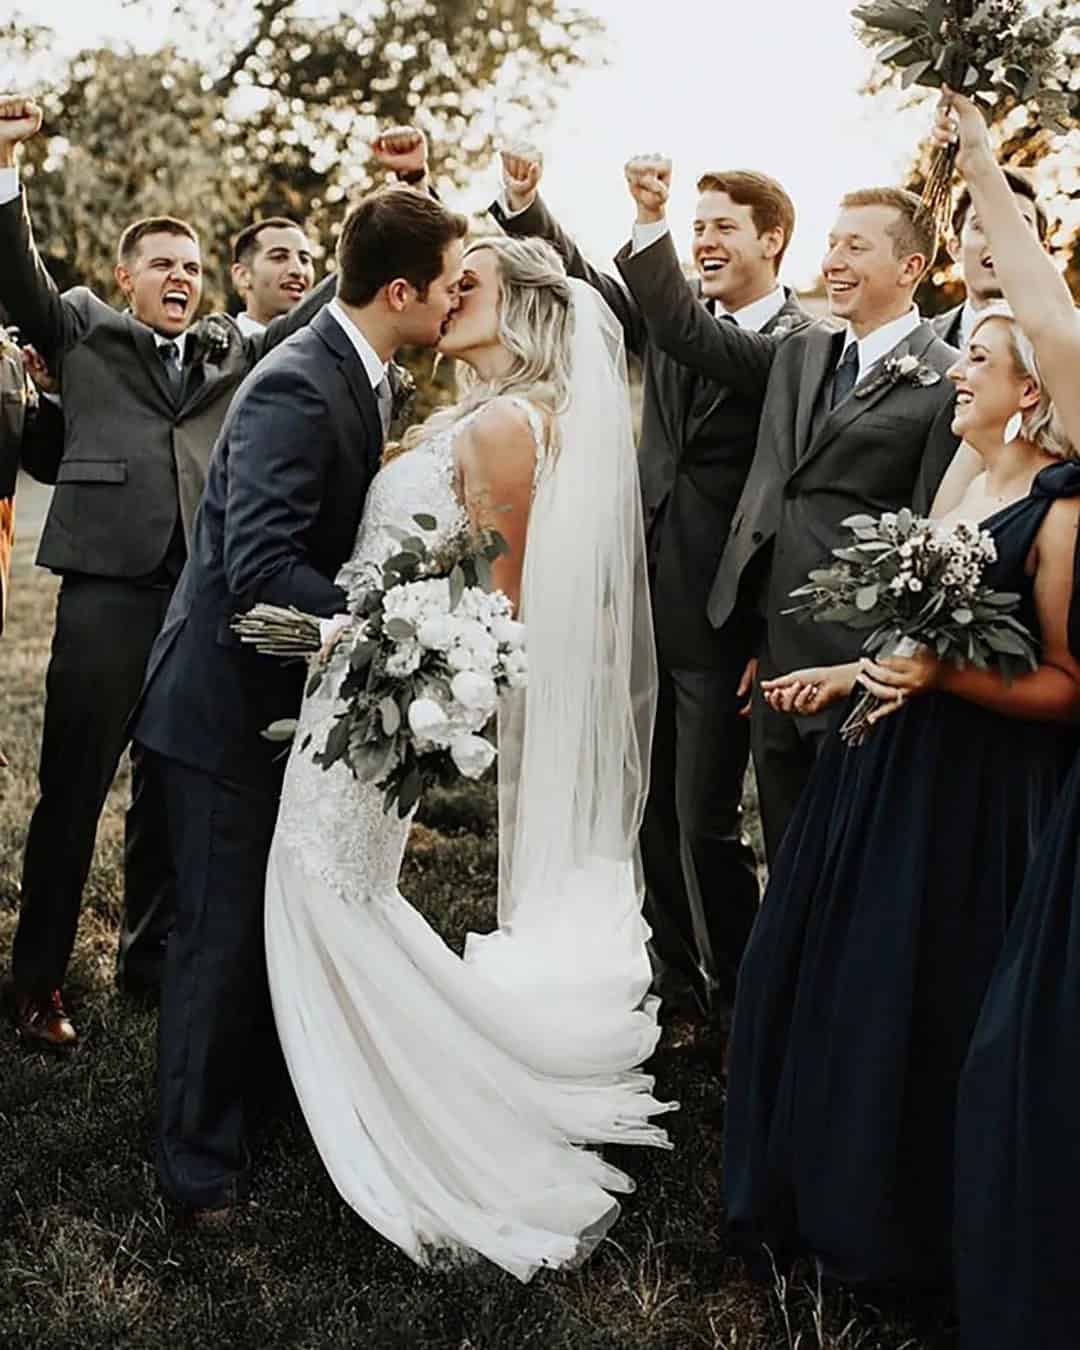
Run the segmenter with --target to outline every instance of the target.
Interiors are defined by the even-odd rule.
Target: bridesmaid
[[[1074,765],[1026,878],[1000,963],[991,982],[960,1083],[957,1132],[956,1262],[961,1330],[964,1350],[1075,1350],[1080,1344],[1080,1314],[1077,1299],[1076,1227],[1080,1206],[1080,759]],[[993,155],[981,114],[968,100],[949,93],[940,104],[936,132],[939,141],[959,140],[958,164],[991,247],[998,279],[1033,347],[1067,433],[1080,443],[1080,319],[1061,275],[1025,227]],[[1073,610],[1073,645],[1080,639],[1080,609]]]
[[[1007,685],[997,672],[955,668],[925,652],[916,658],[797,672],[763,686],[774,707],[810,713],[849,693],[856,679],[889,701],[865,745],[847,749],[836,735],[828,742],[782,846],[741,968],[733,1023],[727,1109],[726,1196],[731,1225],[775,1250],[812,1252],[839,1279],[942,1284],[951,1278],[955,1109],[958,1078],[1031,852],[1072,756],[1071,722],[1080,710],[1080,668],[1070,652],[1067,633],[1080,498],[1080,469],[1048,397],[1030,346],[1009,310],[985,310],[950,375],[958,392],[953,428],[982,458],[982,472],[958,490],[947,480],[934,507],[942,519],[978,519],[996,540],[998,558],[985,574],[989,585],[1021,593],[1021,618],[1041,641],[1041,666]]]

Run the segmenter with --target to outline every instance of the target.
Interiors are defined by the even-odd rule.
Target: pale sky
[[[813,283],[837,199],[848,188],[898,181],[929,121],[929,108],[899,112],[886,101],[860,98],[858,91],[872,60],[852,34],[848,0],[576,0],[607,22],[609,67],[579,72],[560,101],[557,116],[538,138],[546,159],[544,193],[552,208],[593,259],[604,265],[628,234],[633,211],[622,178],[622,163],[635,153],[662,151],[675,161],[671,219],[680,250],[687,252],[697,176],[706,168],[755,167],[780,179],[795,201],[799,222],[786,264],[786,281],[801,286]],[[164,38],[160,0],[143,0],[126,8],[121,0],[35,0],[33,16],[61,33],[65,52],[108,36],[144,48]],[[450,205],[480,207],[496,179],[493,169]],[[496,116],[507,133],[515,128],[509,88],[499,99]]]

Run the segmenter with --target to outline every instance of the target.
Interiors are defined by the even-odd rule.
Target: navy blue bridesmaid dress
[[[835,734],[824,749],[778,855],[739,975],[731,1041],[726,1118],[725,1186],[731,1230],[783,1253],[814,1253],[831,1273],[845,1280],[939,1285],[951,1279],[956,1086],[1031,855],[1073,756],[1074,733],[1061,725],[1007,718],[954,696],[931,691],[874,727],[865,745],[848,749]],[[1062,462],[1040,471],[1029,494],[983,522],[995,538],[999,557],[986,574],[990,585],[1022,594],[1021,618],[1037,633],[1032,580],[1024,570],[1033,540],[1056,497],[1080,495],[1080,465]]]
[[[1080,1345],[1080,1269],[1077,1234],[1080,1217],[1080,757],[1076,759],[1027,874],[1001,959],[991,982],[960,1082],[957,1125],[955,1258],[962,1343],[966,1350],[1076,1350]],[[1080,649],[1080,558],[1079,554],[1072,646]]]

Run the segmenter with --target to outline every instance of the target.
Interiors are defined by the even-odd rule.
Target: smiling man
[[[236,318],[240,331],[246,335],[260,332],[277,317],[288,314],[314,286],[315,272],[311,243],[300,226],[284,217],[273,217],[252,223],[236,235],[232,242],[231,276],[234,288],[246,306]]]
[[[858,655],[863,634],[838,624],[800,624],[791,613],[791,592],[848,537],[841,522],[849,516],[908,507],[926,511],[958,445],[951,428],[953,391],[944,374],[957,355],[921,317],[912,296],[936,249],[933,227],[917,196],[890,186],[855,191],[842,198],[821,266],[834,324],[813,323],[785,335],[754,332],[740,325],[712,322],[686,295],[670,233],[664,228],[671,162],[651,156],[630,163],[627,175],[638,210],[638,225],[659,232],[652,244],[620,254],[620,269],[658,348],[693,372],[724,383],[761,412],[756,451],[726,540],[719,541],[707,616],[722,632],[733,611],[751,600],[766,621],[758,662],[762,677],[851,660]],[[767,854],[772,861],[829,728],[826,717],[792,717],[773,711],[754,690],[751,739]]]
[[[200,243],[194,227],[167,215],[143,219],[126,229],[118,245],[115,280],[127,306],[122,313],[81,286],[59,295],[34,245],[26,196],[18,179],[17,148],[41,129],[41,109],[20,96],[0,96],[0,303],[59,378],[64,420],[63,451],[37,561],[62,577],[46,689],[39,800],[30,823],[24,862],[20,919],[12,953],[16,1022],[22,1037],[54,1049],[73,1043],[76,1033],[63,1004],[62,983],[73,945],[100,812],[127,741],[127,722],[142,685],[147,658],[186,558],[188,540],[214,440],[233,392],[263,354],[309,320],[334,292],[331,278],[261,333],[245,337],[225,315],[196,321],[204,287]],[[156,992],[173,908],[162,804],[136,747],[132,757],[132,795],[125,836],[125,910],[117,970],[118,983],[132,992]]]
[[[951,222],[952,230],[947,245],[950,256],[959,266],[967,297],[962,303],[935,318],[933,322],[937,335],[957,348],[964,348],[978,312],[989,305],[1002,300],[1003,294],[994,267],[989,245],[971,201],[969,190],[965,186],[957,199]],[[1011,188],[1022,216],[1028,226],[1045,246],[1049,224],[1046,211],[1039,199],[1033,182],[1024,172],[1005,165],[1002,170]]]

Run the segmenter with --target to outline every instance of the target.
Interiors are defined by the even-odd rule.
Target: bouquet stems
[[[882,700],[868,690],[864,689],[853,708],[839,729],[841,737],[848,746],[860,746],[865,742],[872,728],[869,716],[883,704]],[[885,655],[889,656],[914,657],[919,645],[913,638],[904,637]]]

